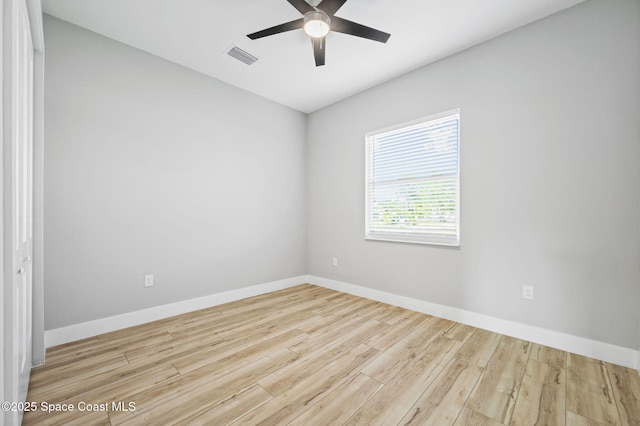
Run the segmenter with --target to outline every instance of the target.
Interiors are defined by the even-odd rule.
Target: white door
[[[19,0],[18,5],[18,47],[15,78],[16,121],[14,126],[15,136],[15,147],[13,151],[14,171],[14,255],[15,269],[14,318],[17,325],[17,342],[18,369],[20,396],[26,397],[31,364],[32,328],[32,224],[33,152],[33,45],[25,0]]]
[[[12,193],[11,212],[13,273],[12,306],[10,335],[12,342],[11,377],[5,378],[11,380],[8,400],[18,402],[26,399],[32,362],[32,270],[33,150],[33,46],[29,21],[25,0],[13,0],[12,19],[14,26],[11,51],[12,58],[11,143],[11,181]],[[14,413],[8,423],[19,422],[22,413]]]

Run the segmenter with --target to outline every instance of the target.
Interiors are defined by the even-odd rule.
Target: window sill
[[[416,238],[410,238],[399,236],[372,236],[370,235],[363,238],[367,241],[375,241],[397,243],[412,244],[432,246],[438,246],[456,248],[460,248],[460,241],[449,241],[445,240],[441,241],[432,241],[434,240],[425,241],[424,239]]]

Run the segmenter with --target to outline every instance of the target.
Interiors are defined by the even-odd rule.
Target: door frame
[[[41,0],[26,0],[30,23],[34,48],[33,119],[33,306],[33,366],[43,365],[45,361],[44,326],[44,252],[43,248],[44,240],[44,150],[44,73],[45,69],[43,15],[41,4]]]
[[[3,349],[0,358],[0,400],[6,401],[9,396],[15,394],[11,381],[6,379],[13,376],[13,362],[8,362],[7,356],[11,356],[13,350],[11,341],[13,336],[12,330],[6,328],[13,325],[8,316],[12,315],[14,259],[10,236],[12,231],[12,203],[11,152],[13,117],[15,113],[12,108],[12,72],[13,68],[11,48],[16,36],[16,26],[12,19],[15,5],[20,1],[26,3],[30,24],[34,51],[33,114],[33,277],[32,337],[33,341],[31,365],[38,365],[44,363],[44,320],[43,237],[43,162],[44,146],[43,133],[44,119],[43,115],[44,101],[44,35],[42,13],[40,0],[3,0],[0,10],[0,18],[2,22],[0,38],[0,55],[1,59],[0,74],[2,84],[0,90],[1,100],[0,105],[2,144],[0,155],[1,172],[0,177],[3,205],[0,211],[0,231],[3,236],[3,243],[0,247],[0,255],[3,267],[0,277],[0,302],[3,309],[0,318],[0,337],[3,343]],[[10,413],[0,413],[0,424],[10,425],[16,422],[16,417]]]

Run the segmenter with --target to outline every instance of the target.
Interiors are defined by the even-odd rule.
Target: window
[[[366,134],[366,239],[442,245],[459,246],[459,109]]]

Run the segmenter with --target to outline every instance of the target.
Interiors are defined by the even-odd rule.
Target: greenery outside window
[[[454,246],[460,246],[460,230],[459,191],[460,187],[459,158],[460,113],[458,109],[366,134],[366,239]]]

